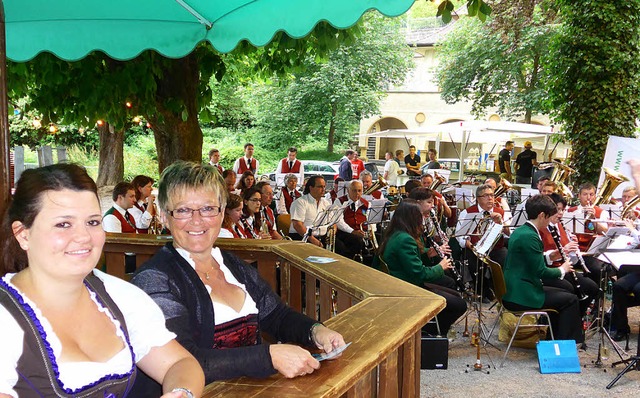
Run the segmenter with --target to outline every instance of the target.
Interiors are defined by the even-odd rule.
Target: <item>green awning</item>
[[[207,40],[220,52],[231,52],[240,41],[245,40],[256,46],[263,46],[271,40],[275,33],[282,30],[292,37],[301,38],[308,34],[319,21],[325,20],[338,28],[346,28],[354,24],[366,10],[375,9],[388,16],[397,16],[408,10],[415,0],[165,0],[4,0],[6,26],[7,58],[18,62],[30,60],[41,52],[48,51],[63,59],[71,61],[80,59],[92,51],[99,50],[116,59],[123,60],[134,58],[143,51],[152,49],[167,57],[178,58],[189,54],[199,42]]]

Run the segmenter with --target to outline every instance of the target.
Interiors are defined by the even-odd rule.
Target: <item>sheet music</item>
[[[585,217],[583,211],[575,211],[570,213],[566,212],[563,215],[561,222],[566,230],[573,233],[585,233]]]
[[[383,221],[383,217],[387,200],[385,199],[375,199],[372,201],[370,201],[370,205],[368,211],[369,212],[368,217],[368,224],[374,224],[379,223]]]
[[[475,196],[472,189],[464,188],[455,188],[455,198],[457,205],[459,209],[465,209],[469,207],[475,203]]]
[[[492,221],[490,226],[480,240],[475,246],[475,250],[477,254],[483,255],[487,256],[495,243],[501,236],[502,232],[503,225],[493,222]]]
[[[457,226],[455,233],[456,236],[466,236],[472,234],[475,230],[479,221],[482,220],[483,217],[481,213],[466,213],[464,218],[459,218]]]
[[[602,260],[611,264],[618,270],[625,265],[631,265],[635,266],[640,265],[640,253],[637,251],[620,251],[618,252],[606,252],[599,256],[598,258]]]
[[[604,204],[598,206],[603,210],[602,213],[601,217],[604,218],[614,220],[620,220],[621,218],[621,213],[622,209],[619,205],[615,204]]]
[[[524,201],[517,205],[515,210],[514,213],[513,219],[511,220],[510,227],[513,229],[525,224],[528,219],[525,209],[525,205],[526,201]]]

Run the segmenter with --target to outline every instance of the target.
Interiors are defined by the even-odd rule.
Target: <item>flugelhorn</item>
[[[434,170],[433,178],[434,178],[433,182],[430,187],[431,190],[435,190],[442,184],[446,181],[446,178],[444,176],[440,175],[435,171]]]
[[[508,191],[512,189],[512,184],[506,180],[505,179],[501,179],[499,185],[494,192],[494,196],[497,198],[501,196],[507,192]]]
[[[640,196],[636,195],[627,202],[623,208],[621,212],[621,219],[634,219],[638,217],[635,213],[635,209],[640,202]]]

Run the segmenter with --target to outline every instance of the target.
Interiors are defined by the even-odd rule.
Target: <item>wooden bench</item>
[[[445,307],[445,300],[441,297],[365,266],[309,244],[286,241],[219,239],[215,244],[222,249],[230,251],[248,261],[257,263],[259,272],[290,306],[340,332],[351,345],[338,360],[322,362],[321,368],[308,376],[290,379],[277,375],[264,379],[243,378],[209,384],[205,390],[204,397],[392,397],[420,397],[420,328]],[[107,273],[125,278],[124,252],[136,252],[138,265],[147,259],[160,247],[166,243],[166,239],[157,239],[155,235],[108,234],[104,249]],[[336,262],[325,264],[312,263],[305,260],[310,255],[336,258]],[[303,284],[309,287],[320,287],[303,289]]]

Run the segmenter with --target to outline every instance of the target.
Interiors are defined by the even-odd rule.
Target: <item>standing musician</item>
[[[257,175],[259,166],[259,161],[253,157],[254,151],[254,145],[250,143],[246,143],[244,146],[244,156],[237,159],[234,164],[233,171],[237,174],[238,178],[246,171],[250,171],[253,175]]]
[[[149,228],[156,214],[156,210],[154,202],[156,196],[152,194],[152,186],[154,182],[153,178],[143,175],[139,175],[133,178],[131,183],[134,188],[136,200],[128,211],[133,217],[135,221],[135,225],[138,233],[149,233]]]
[[[437,316],[438,323],[441,335],[446,335],[452,324],[466,312],[466,303],[458,293],[449,289],[433,284],[444,277],[444,271],[452,267],[449,258],[442,259],[436,266],[424,260],[425,246],[423,240],[424,235],[422,218],[423,210],[420,204],[412,199],[404,199],[399,205],[385,233],[385,237],[379,249],[379,255],[374,258],[374,267],[379,268],[385,264],[391,275],[417,286],[422,287],[446,299],[446,306]],[[428,333],[437,334],[437,325],[429,323],[422,328]]]
[[[594,219],[599,219],[603,213],[602,208],[593,205],[596,199],[596,187],[591,183],[587,182],[580,185],[578,196],[581,205],[570,207],[567,211],[568,216],[575,212],[582,212],[587,217]],[[585,220],[585,224],[584,228],[585,232],[590,231],[590,233],[576,234],[580,248],[583,252],[587,250],[593,237],[593,234],[606,232],[608,228],[606,223],[596,223]],[[614,270],[610,265],[603,262],[592,256],[586,256],[584,259],[589,272],[588,276],[599,284],[603,274],[602,275],[603,268],[610,275],[614,274]]]
[[[135,220],[128,210],[132,208],[136,202],[135,191],[132,184],[125,182],[119,182],[114,188],[112,195],[113,205],[103,216],[102,225],[104,231],[118,233],[137,233],[135,225]]]
[[[281,189],[279,198],[277,199],[276,209],[279,215],[282,214],[289,214],[291,205],[293,201],[302,196],[302,194],[298,191],[297,186],[298,179],[296,175],[292,173],[288,173],[290,174],[285,175],[284,180],[285,186]]]
[[[577,344],[584,341],[577,295],[555,287],[543,286],[541,279],[562,278],[573,269],[570,261],[564,262],[560,267],[550,268],[546,266],[543,251],[543,243],[539,232],[546,229],[553,216],[557,211],[556,204],[547,196],[537,195],[527,200],[525,207],[528,217],[528,221],[514,231],[509,242],[509,250],[504,268],[504,275],[506,286],[506,292],[503,298],[503,304],[508,310],[517,311],[546,308],[553,309],[558,312],[548,312],[555,337],[561,340],[575,340]]]
[[[456,230],[460,230],[463,221],[470,218],[469,214],[477,214],[477,219],[474,221],[480,226],[486,222],[491,221],[502,225],[504,213],[503,209],[495,204],[494,199],[494,190],[489,184],[484,184],[476,187],[476,204],[471,206],[460,213]],[[473,234],[468,236],[458,236],[457,239],[462,249],[462,258],[467,260],[470,271],[474,276],[478,271],[478,266],[480,261],[472,250],[474,246],[481,238],[480,231],[476,228]],[[504,238],[500,237],[489,254],[489,258],[503,266],[508,252],[504,246]],[[494,299],[489,287],[493,286],[489,269],[484,274],[484,281],[482,294],[486,300],[485,301]],[[504,227],[503,232],[509,234],[508,227]]]
[[[372,173],[367,170],[363,170],[360,174],[359,178],[362,183],[363,188],[363,192],[370,188],[373,184],[373,178]],[[375,199],[381,199],[382,197],[382,193],[380,189],[378,189],[368,194],[370,195]]]
[[[291,173],[296,175],[299,181],[304,181],[304,168],[301,162],[296,158],[297,154],[297,147],[289,147],[286,158],[281,159],[275,171],[276,175],[281,174],[287,173]]]
[[[219,164],[220,158],[220,153],[218,149],[214,148],[209,151],[208,155],[210,160],[209,164],[218,170],[221,175],[224,171],[224,168]]]
[[[565,229],[561,222],[563,214],[567,204],[566,200],[559,193],[553,193],[548,195],[556,205],[557,213],[551,217],[548,227],[539,231],[543,242],[545,261],[548,267],[558,267],[562,265],[562,256],[554,239],[551,231],[557,231],[563,251],[571,260],[573,265],[580,262],[575,253],[579,251],[578,242],[570,240]],[[546,286],[561,288],[575,294],[579,297],[583,295],[587,297],[579,301],[580,307],[580,314],[584,315],[591,302],[597,299],[599,288],[597,284],[591,279],[581,274],[575,272],[577,279],[577,283],[570,282],[573,276],[567,276],[562,279],[554,278],[542,280],[543,285]],[[580,286],[580,292],[576,291],[576,283]]]
[[[268,231],[272,239],[280,240],[284,239],[277,230],[275,215],[271,206],[274,197],[273,190],[268,181],[262,181],[256,184],[256,189],[260,190],[261,197],[260,218],[262,222],[267,224],[260,227],[266,232]]]
[[[435,204],[435,208],[438,216],[443,216],[447,218],[447,219],[451,217],[452,211],[444,198],[441,193],[434,190],[432,190],[434,198]],[[434,182],[434,177],[430,174],[423,174],[420,181],[423,188],[426,188],[430,189]]]
[[[366,225],[367,219],[366,213],[370,203],[362,197],[363,185],[359,180],[352,180],[348,185],[348,194],[337,199],[335,203],[341,205],[345,203],[348,204],[338,222],[337,227],[336,239],[343,244],[336,246],[336,252],[350,259],[354,259],[355,255],[363,253],[364,247],[364,238],[368,226]],[[342,252],[338,251],[339,247]]]

